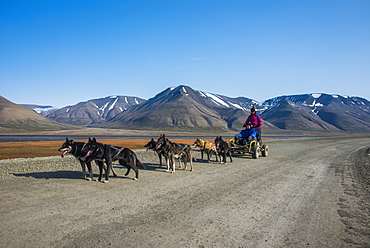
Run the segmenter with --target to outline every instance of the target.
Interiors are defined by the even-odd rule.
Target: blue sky
[[[0,0],[0,95],[18,104],[29,103],[61,107],[92,99],[115,95],[137,96],[147,100],[168,87],[180,85],[187,85],[197,90],[234,97],[242,96],[261,101],[280,95],[311,93],[325,93],[364,97],[370,101],[370,0],[180,0],[118,0],[34,0],[30,1]]]

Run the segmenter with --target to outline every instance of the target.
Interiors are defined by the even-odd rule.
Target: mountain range
[[[81,102],[73,106],[69,106],[56,110],[51,113],[46,115],[47,118],[54,120],[58,122],[63,123],[74,125],[78,125],[87,126],[99,123],[105,120],[108,120],[113,118],[120,113],[123,112],[133,105],[137,105],[146,101],[146,100],[137,97],[123,96],[111,96],[103,98],[90,100],[85,102]]]
[[[147,100],[136,97],[120,96],[113,96],[81,102],[75,105],[62,108],[45,115],[50,120],[65,124],[92,127],[152,130],[185,131],[196,131],[213,132],[236,131],[240,130],[252,106],[256,106],[258,114],[264,119],[263,129],[267,131],[280,130],[326,132],[354,132],[359,133],[370,132],[370,102],[364,98],[325,94],[308,94],[281,96],[269,99],[261,103],[249,98],[243,97],[233,98],[221,95],[195,90],[188,86],[181,85],[173,88],[168,88]]]
[[[282,96],[267,100],[262,104],[266,110],[260,115],[265,119],[272,123],[280,129],[299,130],[313,130],[330,132],[343,131],[358,132],[356,133],[366,132],[370,132],[370,102],[363,98],[324,94],[304,94],[300,95]]]

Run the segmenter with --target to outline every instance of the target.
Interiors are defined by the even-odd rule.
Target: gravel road
[[[288,139],[264,141],[270,148],[269,156],[253,159],[249,156],[235,155],[233,163],[222,164],[200,161],[200,152],[193,152],[196,158],[195,171],[176,170],[175,174],[165,172],[165,168],[158,165],[158,158],[152,151],[136,150],[137,156],[146,166],[146,170],[140,170],[139,181],[130,180],[135,176],[132,171],[128,178],[123,176],[127,169],[114,165],[119,177],[110,179],[109,183],[82,180],[79,163],[71,155],[64,158],[59,156],[42,158],[0,160],[0,184],[2,195],[0,207],[1,218],[0,229],[0,247],[214,247],[370,247],[370,237],[369,138],[337,138]],[[94,171],[96,177],[99,169],[95,166]]]

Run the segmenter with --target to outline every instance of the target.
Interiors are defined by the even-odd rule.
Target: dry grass
[[[60,148],[64,141],[30,141],[26,142],[0,142],[0,160],[4,159],[19,158],[27,158],[40,157],[57,156],[61,154],[58,152],[58,148]],[[136,149],[144,149],[144,145],[148,143],[149,139],[127,139],[123,140],[117,139],[99,139],[98,142],[125,147],[135,150]],[[192,145],[195,139],[171,139],[171,141],[178,143],[183,143],[187,144]],[[78,141],[86,142],[86,140],[75,140]],[[204,139],[212,142],[214,140],[208,139]]]

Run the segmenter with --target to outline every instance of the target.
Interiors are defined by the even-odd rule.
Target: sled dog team
[[[127,168],[126,177],[130,173],[131,169],[135,172],[135,176],[134,180],[137,180],[139,176],[138,168],[145,169],[145,167],[140,161],[132,150],[117,146],[100,143],[94,138],[93,139],[89,138],[88,142],[76,142],[67,138],[66,140],[58,150],[61,154],[62,159],[67,153],[71,154],[80,162],[82,169],[82,178],[89,180],[93,179],[92,167],[91,163],[95,161],[99,168],[99,177],[98,181],[102,181],[103,171],[104,169],[105,178],[103,182],[108,182],[110,172],[111,170],[114,176],[118,175],[114,170],[112,163],[116,161],[121,165]],[[179,168],[182,168],[181,161],[182,160],[184,164],[184,170],[187,170],[187,163],[190,162],[190,170],[194,171],[192,151],[190,145],[171,142],[163,133],[156,142],[153,138],[144,146],[148,152],[148,150],[153,150],[158,154],[159,158],[160,166],[162,166],[162,157],[164,157],[167,165],[167,171],[175,172],[175,159],[179,157]],[[205,152],[207,155],[207,160],[209,163],[212,154],[215,154],[217,163],[222,157],[222,162],[226,164],[226,156],[230,156],[230,160],[232,163],[231,152],[228,142],[224,141],[221,136],[215,138],[215,143],[213,143],[197,138],[193,144],[195,147],[200,149],[202,158]],[[86,177],[86,166],[89,173],[89,178]]]

